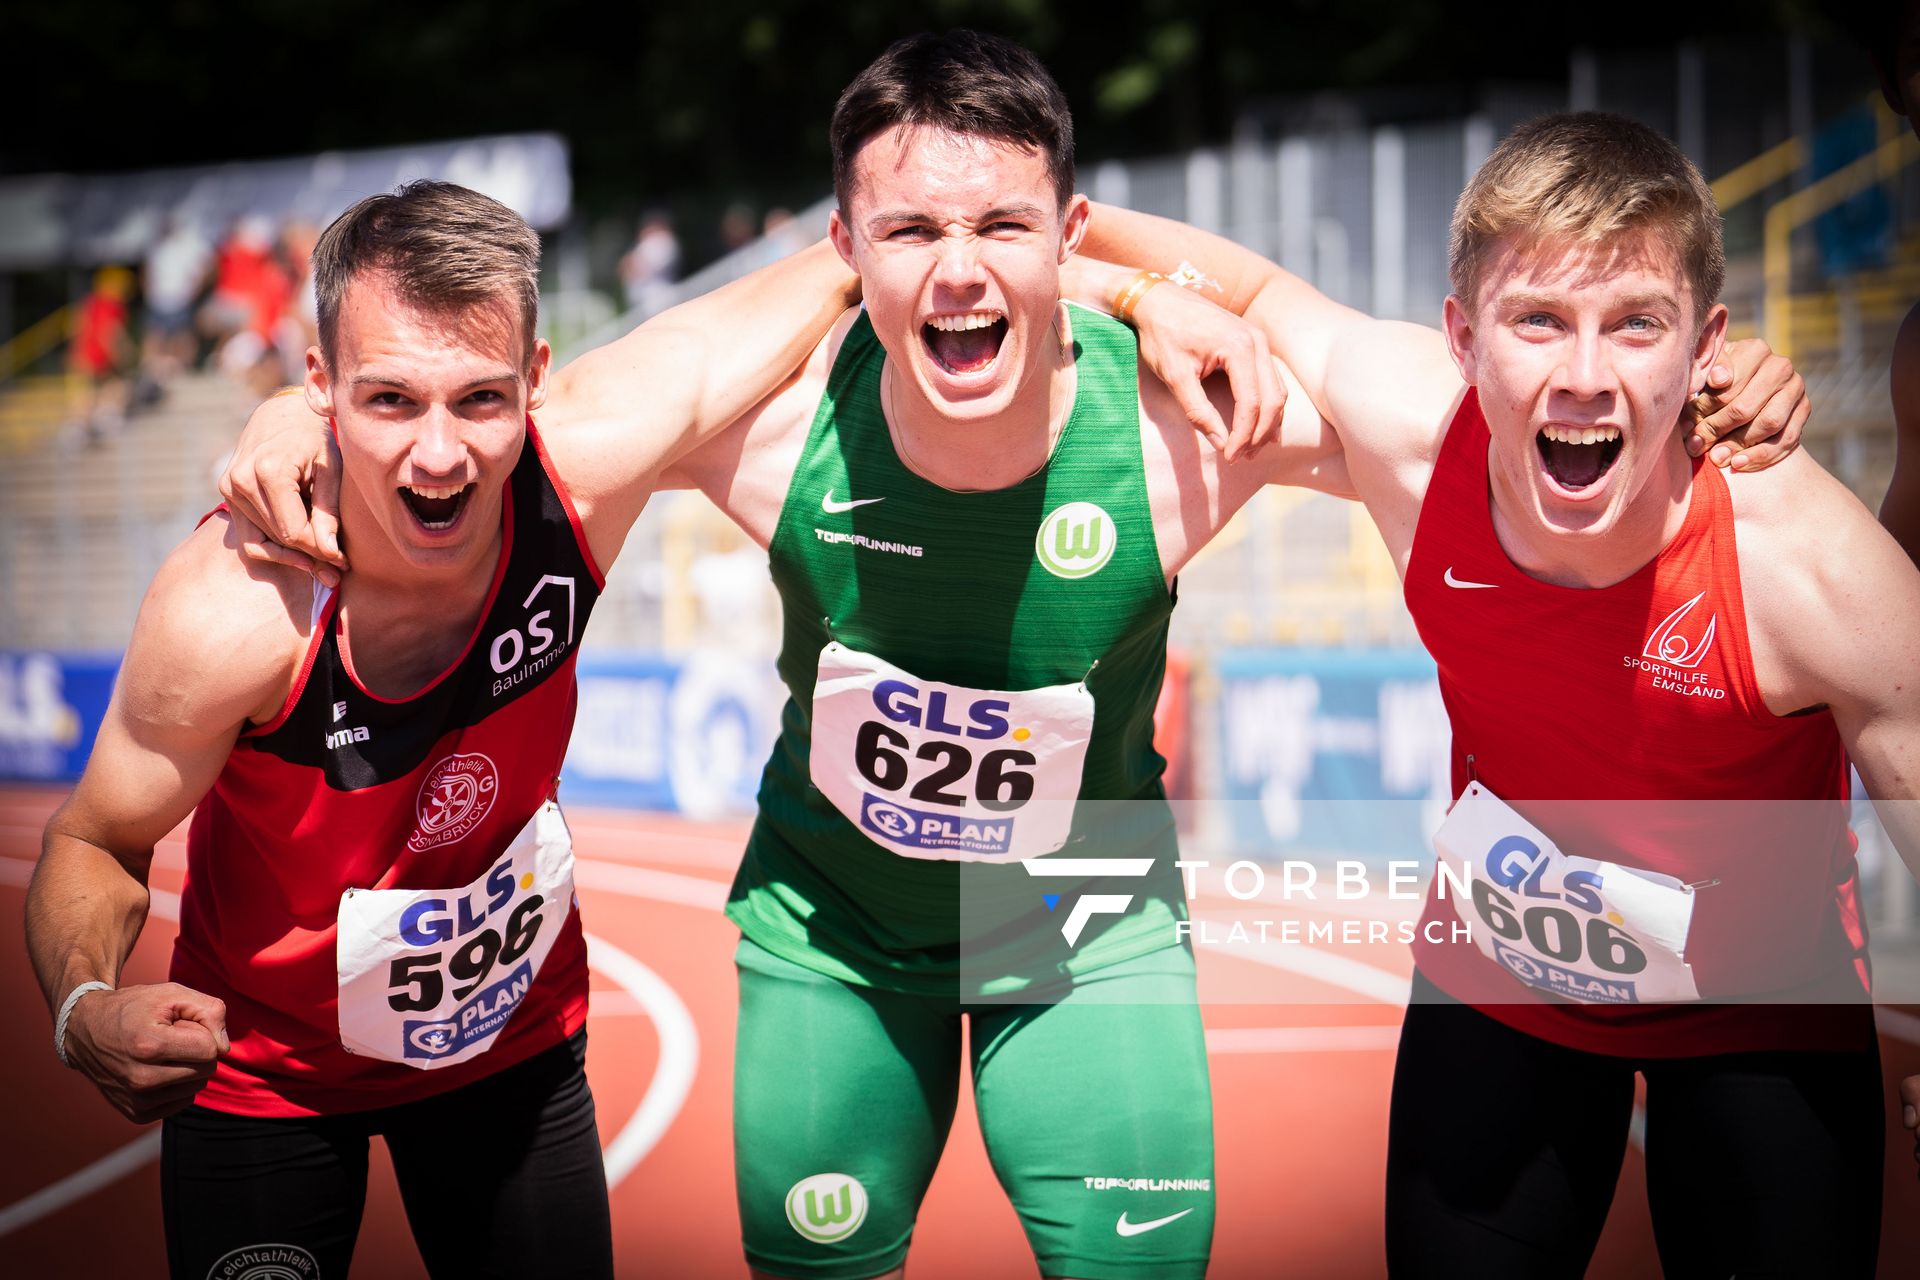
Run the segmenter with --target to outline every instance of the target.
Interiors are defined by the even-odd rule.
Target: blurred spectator
[[[77,305],[68,364],[76,386],[76,425],[89,445],[117,435],[124,422],[128,397],[127,371],[134,355],[128,332],[128,300],[133,288],[133,274],[123,267],[109,266],[97,271],[90,294]]]
[[[783,257],[807,246],[807,239],[791,211],[785,207],[775,206],[767,211],[762,224],[762,235],[776,247],[776,256]]]
[[[272,267],[273,243],[271,222],[263,215],[249,215],[239,221],[219,249],[213,293],[199,313],[199,322],[203,335],[219,345],[248,327],[253,315],[262,277]]]
[[[280,257],[271,221],[261,215],[243,217],[220,252],[214,293],[200,313],[203,331],[220,343],[216,358],[221,369],[257,394],[265,395],[283,380],[277,349],[281,320],[295,294],[294,278]]]
[[[677,279],[680,246],[669,219],[661,212],[650,212],[642,220],[633,246],[620,260],[619,271],[628,305],[652,313],[664,308],[670,285]]]
[[[291,285],[290,297],[276,322],[274,341],[281,369],[281,380],[290,385],[302,381],[305,374],[305,353],[317,340],[317,301],[310,257],[319,236],[319,228],[303,220],[288,222],[281,232],[281,254]]]
[[[193,363],[197,354],[193,322],[193,306],[207,279],[213,251],[189,220],[171,216],[162,237],[151,247],[145,260],[143,278],[144,320],[141,367],[143,392],[150,390],[155,398],[170,380]]]
[[[742,247],[754,239],[756,234],[756,222],[751,209],[743,203],[734,203],[725,210],[719,226],[719,235],[723,253],[730,253]]]

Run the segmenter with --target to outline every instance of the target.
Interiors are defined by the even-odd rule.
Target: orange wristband
[[[1133,326],[1133,313],[1142,297],[1153,287],[1165,281],[1166,277],[1157,272],[1142,270],[1135,274],[1115,298],[1112,308],[1113,317],[1129,326]]]

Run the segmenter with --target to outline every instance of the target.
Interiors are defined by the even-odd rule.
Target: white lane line
[[[1356,1025],[1342,1026],[1243,1028],[1214,1028],[1206,1030],[1206,1047],[1209,1054],[1345,1052],[1354,1051],[1390,1051],[1397,1047],[1400,1029],[1396,1026]]]
[[[29,885],[35,864],[31,861],[8,857],[0,857],[0,882],[23,888]],[[171,921],[179,921],[180,895],[166,890],[149,887],[150,913]]]
[[[725,906],[730,888],[728,883],[707,878],[595,860],[577,860],[575,866],[576,885],[632,896],[648,898],[680,905],[718,910]]]
[[[156,1124],[139,1137],[89,1165],[0,1210],[0,1237],[4,1237],[99,1191],[157,1159],[160,1153],[162,1129]]]
[[[571,814],[568,821],[577,843],[592,843],[599,849],[597,856],[605,860],[643,864],[692,864],[730,873],[739,865],[747,840],[747,829],[729,835],[675,834],[663,839],[661,830],[650,828],[628,828],[575,819]]]
[[[686,1005],[667,983],[629,954],[598,936],[587,935],[590,966],[610,978],[655,1021],[660,1040],[660,1062],[641,1101],[604,1152],[610,1190],[644,1158],[677,1117],[692,1084],[698,1062],[698,1034]],[[0,1210],[0,1237],[63,1209],[135,1171],[158,1156],[160,1132],[157,1128],[80,1170]],[[725,903],[727,884],[665,873],[650,876],[614,875],[604,887],[612,892],[716,909]],[[22,887],[29,883],[34,863],[0,856],[0,881]],[[180,895],[151,889],[152,914],[178,922]],[[585,862],[576,867],[631,874],[640,869]]]
[[[1411,977],[1353,959],[1308,947],[1267,946],[1257,947],[1202,942],[1210,953],[1228,956],[1310,978],[1354,993],[1370,1000],[1396,1007],[1405,1007],[1410,995]]]
[[[689,1010],[673,988],[639,960],[597,935],[586,936],[591,966],[612,979],[645,1008],[659,1031],[660,1057],[644,1098],[604,1153],[609,1190],[615,1187],[643,1160],[676,1119],[692,1087],[698,1066],[698,1033]]]

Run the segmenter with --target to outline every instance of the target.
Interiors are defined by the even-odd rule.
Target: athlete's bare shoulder
[[[1194,429],[1178,401],[1164,383],[1142,365],[1139,376],[1143,465],[1163,567],[1170,579],[1264,486],[1282,483],[1344,497],[1354,496],[1339,440],[1285,365],[1275,360],[1275,371],[1289,392],[1278,436],[1258,456],[1228,463],[1214,445]],[[1209,378],[1204,388],[1224,419],[1231,417],[1232,405],[1224,377]]]
[[[1920,650],[1920,575],[1891,537],[1846,487],[1802,450],[1761,472],[1724,472],[1733,503],[1742,593],[1756,670],[1768,705],[1781,714],[1833,699],[1873,653],[1887,658],[1889,644]]]
[[[846,311],[792,377],[718,436],[681,459],[660,478],[659,488],[699,488],[763,548],[770,543],[786,494],[842,346],[861,314],[859,307]]]
[[[1448,431],[1468,389],[1439,329],[1404,322],[1372,320],[1350,328],[1344,340],[1331,347],[1325,368],[1320,404],[1344,444],[1347,468],[1358,493],[1378,527],[1396,565],[1404,572],[1428,486]]]
[[[313,626],[314,580],[302,571],[246,559],[234,543],[225,514],[214,514],[163,561],[141,605],[120,680],[122,695],[137,718],[216,731],[223,726],[270,720],[278,712],[303,661]]]

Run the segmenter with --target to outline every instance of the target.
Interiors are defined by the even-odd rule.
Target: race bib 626
[[[1066,844],[1094,718],[1094,698],[1081,683],[1023,691],[976,690],[919,678],[881,659],[832,642],[821,651],[814,694],[810,770],[814,784],[864,835],[904,856],[941,860],[1016,860],[1052,852]]]

